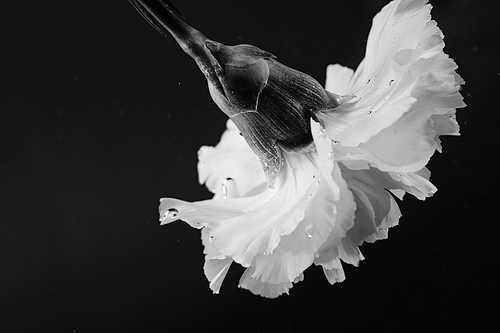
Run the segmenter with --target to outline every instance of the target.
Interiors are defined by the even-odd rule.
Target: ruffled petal
[[[316,151],[298,154],[283,153],[284,161],[282,171],[274,189],[266,188],[264,192],[254,196],[222,199],[215,199],[192,203],[167,198],[161,200],[160,211],[162,225],[181,218],[195,228],[203,228],[202,235],[206,256],[205,272],[213,292],[218,292],[222,281],[233,260],[247,267],[253,267],[250,279],[242,284],[269,296],[282,293],[289,289],[291,283],[301,276],[302,272],[314,262],[320,248],[326,243],[335,246],[341,244],[341,240],[354,222],[355,202],[346,182],[342,177],[340,168],[334,159],[332,142],[317,122],[311,124],[316,147]]]
[[[252,265],[256,268],[251,276],[253,280],[259,280],[262,282],[277,285],[292,282],[296,278],[308,267],[313,263],[313,253],[309,254],[293,254],[278,247],[272,254],[256,256]]]
[[[327,77],[327,87],[338,87],[343,84],[349,88],[343,94],[353,94],[358,97],[334,110],[325,112],[318,115],[332,139],[339,143],[336,147],[338,160],[355,169],[366,168],[370,165],[384,171],[401,173],[416,172],[425,166],[436,149],[441,150],[439,135],[449,134],[458,135],[458,125],[455,119],[455,109],[465,106],[458,90],[463,81],[455,72],[457,65],[442,51],[444,47],[443,36],[435,22],[430,20],[430,5],[425,5],[426,1],[398,1],[387,5],[376,17],[369,37],[366,58],[351,77],[349,83],[345,84],[348,70],[334,67],[326,73],[339,76],[337,77]]]
[[[274,189],[266,188],[264,192],[251,197],[229,198],[225,200],[209,200],[196,203],[189,203],[174,199],[161,199],[160,211],[163,224],[182,219],[194,227],[199,228],[206,226],[212,229],[212,242],[225,256],[229,256],[241,264],[249,265],[255,255],[271,253],[277,246],[282,236],[290,234],[304,217],[306,207],[318,188],[315,184],[320,174],[314,157],[312,153],[298,154],[283,153],[284,159],[283,171],[276,182]],[[175,217],[168,214],[172,211],[176,212]]]
[[[333,285],[335,283],[339,282],[343,282],[345,279],[345,274],[341,263],[340,258],[336,257],[336,258],[322,265],[323,267],[323,271],[329,283]]]
[[[318,168],[320,172],[316,182],[317,192],[312,196],[303,218],[291,234],[283,236],[279,244],[272,254],[256,257],[251,265],[256,266],[251,279],[273,284],[281,284],[294,281],[299,275],[313,263],[321,246],[336,246],[345,235],[347,230],[351,227],[354,219],[355,203],[353,197],[341,175],[340,169],[335,161],[332,152],[332,143],[324,130],[320,128],[319,124],[313,122],[311,127],[317,151]]]
[[[255,267],[248,267],[240,279],[239,287],[246,289],[250,291],[254,294],[269,298],[275,298],[285,293],[288,294],[288,291],[293,287],[293,283],[289,282],[278,284],[274,284],[263,282],[260,280],[252,278],[253,273],[254,275]],[[303,274],[302,274],[293,281],[296,283],[303,280]]]

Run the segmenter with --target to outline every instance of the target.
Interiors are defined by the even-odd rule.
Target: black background
[[[495,266],[498,215],[493,215],[497,204],[498,106],[499,73],[498,50],[499,30],[497,1],[433,1],[433,15],[445,35],[446,51],[459,65],[458,72],[467,82],[462,92],[468,107],[457,111],[462,137],[444,137],[444,154],[436,153],[429,165],[438,192],[424,203],[408,196],[400,206],[403,213],[399,226],[391,229],[389,239],[361,246],[366,259],[356,268],[345,264],[346,282],[330,286],[319,268],[314,266],[305,271],[305,280],[293,288],[290,295],[269,301],[236,287],[243,269],[233,264],[219,295],[212,295],[202,269],[204,260],[198,231],[181,222],[159,227],[157,207],[159,197],[175,197],[191,201],[210,198],[210,193],[197,181],[196,152],[201,145],[216,145],[225,127],[226,116],[210,101],[206,81],[191,59],[181,51],[172,38],[164,38],[149,26],[127,1],[72,1],[3,1],[0,13],[0,332],[75,332],[134,331],[138,332],[211,331],[293,332],[395,326],[405,330],[420,325],[430,328],[445,327],[466,323],[482,325],[490,319],[497,296]],[[228,44],[251,43],[278,56],[278,60],[324,82],[326,65],[336,62],[353,68],[362,60],[372,17],[388,2],[380,0],[311,2],[271,1],[193,1],[176,2],[188,22],[213,39]]]

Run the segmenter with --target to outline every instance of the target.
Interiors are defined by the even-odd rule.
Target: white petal
[[[213,226],[214,243],[226,256],[232,256],[234,260],[240,263],[248,263],[252,260],[254,255],[266,253],[270,253],[277,247],[282,236],[292,233],[304,216],[306,208],[311,198],[317,190],[315,183],[319,176],[319,172],[311,155],[305,154],[290,154],[285,152],[283,170],[276,183],[275,189],[267,189],[252,204],[247,206],[240,216],[235,217]]]
[[[363,71],[364,75],[358,79],[357,83],[352,89],[358,91],[360,96],[364,96],[369,90],[370,94],[377,95],[383,90],[387,89],[386,83],[395,78],[391,64],[397,52],[404,49],[414,49],[417,45],[420,39],[421,33],[426,24],[430,19],[430,6],[425,6],[427,0],[404,0],[400,1],[394,1],[385,6],[380,13],[376,15],[373,21],[373,25],[368,38],[364,66]]]
[[[251,276],[252,279],[275,285],[288,283],[293,281],[308,267],[313,263],[313,254],[301,254],[297,255],[284,251],[278,246],[272,254],[266,255],[260,255],[256,256],[252,264],[255,268],[255,270]]]
[[[329,283],[333,285],[334,284],[338,282],[343,282],[345,279],[345,275],[341,262],[339,258],[335,258],[335,259],[328,263],[323,265],[322,264],[324,273]]]
[[[327,66],[326,82],[325,85],[325,89],[333,93],[340,95],[344,95],[348,94],[347,90],[349,86],[349,83],[354,73],[352,69],[336,64]]]
[[[257,189],[264,189],[266,181],[265,175],[262,169],[259,159],[250,148],[232,121],[228,119],[227,128],[216,147],[209,147],[205,146],[200,149],[198,155],[199,161],[198,166],[199,180],[201,184],[205,183],[208,189],[215,193],[215,199],[224,197],[222,190],[222,185],[225,179],[231,179],[234,181],[235,193],[230,193],[230,197],[245,196]]]
[[[222,259],[210,259],[205,262],[204,269],[205,274],[207,278],[210,282],[209,287],[215,294],[219,294],[220,288],[229,268],[233,261],[231,257],[226,257]]]
[[[434,21],[430,21],[429,6],[424,6],[426,1],[398,1],[387,5],[375,19],[369,39],[366,58],[354,75],[356,81],[346,93],[356,95],[361,99],[342,105],[338,108],[318,115],[332,138],[340,143],[336,149],[337,159],[352,169],[365,169],[369,166],[385,171],[397,173],[417,172],[426,165],[436,149],[441,150],[439,135],[447,134],[458,135],[458,125],[454,119],[455,109],[465,106],[458,91],[463,81],[454,71],[458,66],[442,52],[444,45],[442,34]],[[331,86],[335,86],[335,77],[326,79]],[[334,72],[342,72],[337,68]]]
[[[204,272],[206,276],[210,283],[209,286],[212,291],[216,294],[218,294],[220,290],[222,284],[231,264],[233,262],[232,258],[223,255],[212,245],[211,240],[211,229],[207,227],[202,229],[201,237],[204,247],[205,259]]]
[[[285,293],[288,294],[288,292],[293,286],[292,282],[283,283],[279,284],[273,284],[261,281],[257,279],[253,279],[251,276],[253,275],[255,268],[253,267],[248,267],[240,279],[239,287],[249,290],[254,294],[269,298],[275,298]],[[303,273],[293,281],[295,283],[303,280]]]

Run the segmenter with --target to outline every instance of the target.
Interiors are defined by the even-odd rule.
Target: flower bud
[[[308,75],[279,63],[272,54],[250,45],[227,46],[219,43],[207,40],[206,45],[220,66],[221,70],[218,74],[219,80],[224,90],[224,96],[209,82],[211,96],[220,109],[232,119],[252,149],[260,158],[271,186],[274,178],[279,171],[280,164],[279,147],[289,152],[297,152],[308,148],[313,141],[310,126],[310,118],[316,119],[314,114],[322,110],[332,109],[338,106],[343,99],[339,96],[329,93],[314,79]]]
[[[339,96],[326,91],[319,82],[308,75],[288,67],[275,60],[275,56],[252,45],[244,45],[228,46],[208,39],[202,33],[188,25],[176,16],[179,12],[170,1],[136,0],[131,1],[144,18],[165,36],[171,33],[184,51],[192,57],[208,80],[211,97],[224,113],[232,119],[247,142],[260,159],[268,180],[268,186],[272,187],[274,179],[279,172],[281,163],[280,149],[290,152],[299,152],[309,148],[313,140],[310,128],[310,118],[316,120],[315,113],[335,108],[349,98]]]

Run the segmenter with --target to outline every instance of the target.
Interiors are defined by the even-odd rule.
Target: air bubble
[[[214,245],[213,244],[214,239],[215,241],[215,237],[211,235],[210,234],[209,239],[210,244]]]

